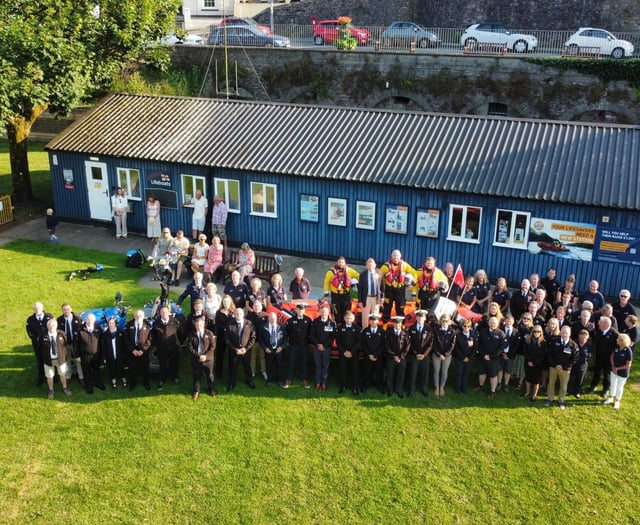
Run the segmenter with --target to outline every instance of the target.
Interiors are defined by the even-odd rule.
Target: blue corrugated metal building
[[[406,260],[418,267],[427,255],[435,255],[440,265],[447,261],[462,264],[466,274],[483,267],[493,279],[504,275],[512,287],[532,272],[544,274],[549,266],[557,266],[560,279],[574,272],[582,290],[592,278],[598,280],[604,293],[612,295],[624,286],[639,295],[640,244],[636,255],[634,241],[640,238],[638,176],[640,165],[640,127],[468,116],[173,97],[113,94],[48,144],[55,206],[59,218],[83,221],[110,221],[110,190],[119,185],[126,188],[131,206],[128,221],[131,229],[146,230],[145,199],[150,191],[162,200],[162,224],[191,231],[191,210],[181,206],[200,187],[211,202],[215,193],[223,195],[232,213],[227,224],[232,243],[245,241],[270,250],[331,257],[343,254],[349,259],[361,261],[371,256],[382,262],[394,248],[400,248]]]

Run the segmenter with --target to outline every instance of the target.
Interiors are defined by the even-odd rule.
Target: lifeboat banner
[[[599,227],[597,232],[594,250],[594,259],[598,261],[611,262],[640,265],[640,230],[606,227]]]
[[[588,261],[592,260],[597,228],[594,224],[579,223],[531,217],[528,247],[528,251],[533,254],[550,255],[558,257]]]

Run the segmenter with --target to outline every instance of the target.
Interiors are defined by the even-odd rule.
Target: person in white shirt
[[[112,211],[116,229],[116,239],[127,238],[127,214],[128,200],[122,187],[117,187],[111,198]]]
[[[194,198],[184,203],[183,207],[188,205],[193,206],[192,223],[192,238],[194,243],[196,243],[198,238],[199,233],[204,231],[206,218],[208,211],[208,202],[207,198],[203,196],[201,190],[197,189]]]

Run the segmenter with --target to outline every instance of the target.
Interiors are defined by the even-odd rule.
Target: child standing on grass
[[[47,216],[46,217],[46,223],[49,235],[49,242],[53,242],[57,244],[60,242],[59,238],[56,234],[56,229],[58,222],[53,209],[49,208],[46,211]]]

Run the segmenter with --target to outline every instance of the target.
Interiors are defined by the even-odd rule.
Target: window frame
[[[531,213],[522,211],[512,210],[499,207],[496,211],[494,231],[494,235],[492,241],[492,246],[524,250],[528,250],[528,239],[531,220]],[[501,218],[506,214],[510,214],[508,226],[508,231],[504,232],[506,239],[502,242],[498,240],[500,235],[500,223],[506,219]],[[521,241],[514,240],[517,234],[518,216],[526,217],[523,229]]]
[[[116,173],[118,186],[124,189],[128,200],[137,201],[142,201],[141,174],[139,169],[134,168],[116,167]],[[132,172],[137,173],[138,181],[138,195],[136,196],[132,195],[130,191],[132,186],[131,179]],[[123,184],[121,176],[125,174],[126,180],[126,184]]]
[[[277,209],[277,184],[255,181],[250,181],[250,190],[251,202],[250,215],[262,217],[274,218],[278,218]],[[254,197],[261,188],[263,194],[262,198],[263,202],[259,203],[255,201]],[[269,212],[269,197],[270,191],[273,195],[273,210]],[[259,210],[255,208],[260,205],[263,209]]]
[[[183,198],[182,203],[183,201],[185,207],[193,207],[193,204],[187,204],[188,201],[192,201],[195,197],[195,190],[200,189],[204,197],[207,197],[206,186],[206,177],[198,175],[186,174],[180,174],[181,186],[182,194]],[[187,196],[188,194],[185,187],[185,182],[186,178],[192,178],[193,192],[188,200]]]
[[[240,181],[237,179],[232,179],[220,177],[214,177],[214,195],[220,195],[223,199],[227,207],[228,213],[241,214],[241,200]],[[236,186],[237,192],[237,207],[232,207],[230,197],[231,199],[232,193],[229,187],[231,182]],[[222,183],[225,191],[221,192],[218,188],[218,183]]]
[[[481,206],[457,204],[450,204],[449,207],[447,233],[447,240],[472,244],[480,244],[480,240],[482,229],[482,219],[483,209]],[[468,238],[464,232],[469,231],[468,223],[469,224],[468,216],[471,209],[478,210],[478,216],[476,237]],[[461,209],[462,213],[460,233],[455,235],[452,229],[454,223],[453,214],[455,209]]]

